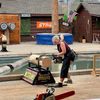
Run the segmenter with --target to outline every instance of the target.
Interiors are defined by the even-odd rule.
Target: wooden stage
[[[2,78],[1,76],[0,78],[1,82],[0,83],[0,100],[33,100],[33,99],[36,95],[37,94],[45,92],[45,90],[48,88],[42,85],[37,85],[39,86],[35,85],[33,86],[26,82],[21,79],[22,77],[22,75],[16,75],[18,76],[14,75],[16,76],[6,76]],[[74,90],[75,91],[75,95],[69,97],[63,100],[87,100],[95,98],[100,98],[100,75],[99,77],[95,77],[91,75],[78,75],[76,76],[72,76],[73,82],[74,83],[67,86],[65,86],[61,88],[55,88],[55,92],[54,94],[56,95],[62,93],[66,91]],[[58,77],[54,79],[57,81],[60,79]],[[9,80],[10,78],[10,82]]]

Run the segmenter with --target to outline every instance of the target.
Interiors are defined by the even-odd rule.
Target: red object
[[[37,95],[37,96],[36,100],[42,100],[44,96],[46,93],[44,93]]]
[[[60,100],[73,95],[75,94],[75,91],[68,91],[70,92],[66,92],[55,96],[55,100]],[[36,100],[43,100],[44,95],[48,93],[44,93],[37,95],[37,96]]]
[[[55,100],[60,100],[73,95],[75,94],[75,91],[68,91],[70,92],[66,92],[62,94],[55,96]]]

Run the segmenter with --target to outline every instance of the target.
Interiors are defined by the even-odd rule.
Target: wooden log
[[[50,67],[52,63],[51,59],[47,56],[36,55],[32,55],[29,57],[29,61],[34,64],[39,65],[42,67],[46,68]]]
[[[19,69],[25,66],[23,65],[27,63],[28,63],[28,57],[24,58],[15,62],[5,66],[0,67],[0,75],[4,75],[10,73],[12,71],[18,70]]]
[[[0,75],[4,75],[11,72],[11,70],[9,66],[2,66],[4,67],[0,67]]]
[[[24,64],[25,66],[27,62],[28,64],[28,57],[24,58],[15,62],[9,65],[12,65],[14,69],[12,70],[14,71],[19,69],[23,67],[24,67]]]

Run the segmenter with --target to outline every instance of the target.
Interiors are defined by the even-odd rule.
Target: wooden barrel
[[[29,57],[29,61],[34,64],[38,65],[38,64],[42,67],[46,68],[50,67],[52,62],[50,58],[47,56],[36,55],[32,55]]]

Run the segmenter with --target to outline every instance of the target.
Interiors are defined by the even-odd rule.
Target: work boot
[[[72,84],[73,83],[71,79],[64,82],[65,83]]]
[[[56,83],[55,87],[63,87],[63,85],[60,81],[59,83]]]

